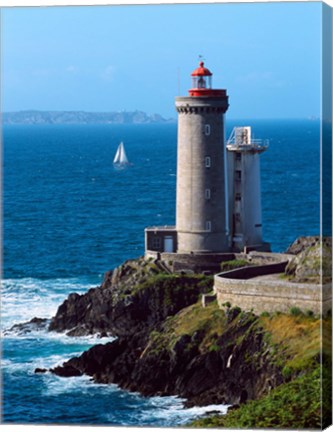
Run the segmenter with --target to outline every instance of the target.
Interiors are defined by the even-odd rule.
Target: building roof
[[[191,76],[211,76],[212,74],[208,69],[204,67],[204,62],[201,61],[200,64],[200,66],[192,72]]]

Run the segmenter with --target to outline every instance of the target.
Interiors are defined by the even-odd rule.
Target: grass
[[[192,288],[196,285],[202,292],[206,292],[212,289],[213,283],[213,279],[211,276],[197,275],[183,275],[163,273],[161,272],[154,275],[148,274],[147,278],[143,282],[136,285],[133,289],[133,294],[151,287],[158,287],[166,289],[183,289],[187,287]]]
[[[284,364],[285,372],[289,376],[302,370],[312,369],[317,363],[320,356],[321,343],[320,332],[320,326],[321,322],[319,318],[309,317],[302,315],[293,315],[282,314],[269,317],[261,316],[260,320],[263,326],[264,330],[270,334],[271,343],[279,348],[281,364]]]
[[[218,308],[217,302],[210,303],[207,307],[203,308],[201,304],[201,299],[196,303],[183,309],[175,315],[168,318],[165,322],[163,330],[159,331],[154,331],[150,333],[148,346],[144,354],[155,353],[164,349],[171,350],[177,341],[182,337],[186,335],[191,336],[202,333],[203,337],[199,345],[199,349],[202,353],[207,351],[216,350],[215,342],[225,329],[226,325],[226,317],[223,311]]]
[[[244,259],[235,259],[233,260],[225,261],[221,262],[220,267],[221,267],[221,271],[225,272],[226,271],[232,270],[243,267],[252,265],[250,262]]]
[[[269,316],[265,314],[259,317],[257,324],[263,328],[266,341],[271,347],[276,363],[281,369],[285,380],[283,384],[271,390],[269,394],[258,400],[249,401],[238,408],[231,410],[224,416],[218,415],[201,418],[191,423],[189,427],[214,428],[256,428],[311,429],[321,428],[323,419],[323,425],[330,425],[331,411],[331,316],[321,320],[312,315],[300,314],[284,314],[280,313]],[[321,345],[321,336],[320,331],[321,323],[325,343],[323,347],[323,364],[320,363]],[[253,361],[252,357],[245,356],[245,361]],[[324,396],[321,400],[321,383],[323,387]],[[237,337],[235,344],[239,342]]]
[[[199,349],[202,353],[210,349],[218,337],[222,334],[226,327],[226,317],[223,311],[219,309],[217,302],[213,302],[203,308],[200,300],[199,302],[185,309],[175,316],[173,320],[172,325],[175,337],[177,338],[185,334],[192,335],[196,332],[204,331],[205,335],[200,345]]]

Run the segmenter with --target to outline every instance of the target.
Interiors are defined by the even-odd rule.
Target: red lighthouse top
[[[212,76],[212,74],[208,69],[204,67],[204,62],[201,61],[200,64],[200,66],[192,72],[191,76]]]
[[[191,75],[192,77],[192,87],[189,91],[189,95],[195,97],[204,97],[202,96],[211,97],[221,97],[226,96],[226,91],[218,89],[212,89],[212,74],[209,69],[204,67],[204,62],[201,61],[198,68],[193,71]]]

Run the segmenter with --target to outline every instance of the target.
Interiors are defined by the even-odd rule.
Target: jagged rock
[[[5,330],[4,333],[6,335],[13,333],[17,334],[18,335],[24,335],[37,331],[42,331],[47,330],[50,321],[49,319],[39,318],[36,317],[30,320],[30,321],[13,325],[10,329]]]
[[[173,315],[181,309],[195,302],[200,294],[209,291],[211,287],[200,286],[200,280],[196,276],[166,275],[153,264],[140,259],[127,261],[112,272],[107,273],[101,287],[90,289],[85,295],[70,294],[63,304],[59,306],[57,313],[50,323],[49,330],[61,332],[68,330],[68,336],[80,336],[88,334],[105,333],[117,336],[124,336],[138,333],[144,329],[153,327],[164,320],[168,315]]]
[[[194,332],[193,335],[185,334],[176,339],[171,345],[161,342],[145,332],[135,335],[120,338],[110,343],[94,346],[79,357],[72,358],[61,367],[56,368],[51,372],[63,376],[70,374],[74,375],[83,373],[91,376],[96,383],[115,383],[131,391],[137,391],[146,396],[159,395],[178,395],[186,399],[186,406],[228,403],[242,403],[249,399],[255,398],[267,392],[272,384],[277,385],[282,382],[281,372],[269,359],[269,351],[257,323],[258,318],[250,313],[244,314],[243,320],[237,319],[228,324],[225,331],[220,337],[216,337],[216,350],[202,352],[200,346],[207,333],[203,330]],[[259,363],[261,356],[265,356],[265,362]],[[237,338],[241,339],[237,345],[234,343]]]
[[[71,335],[94,333],[112,334],[119,337],[111,343],[97,345],[65,363],[50,370],[54,374],[65,376],[89,375],[97,383],[114,383],[125,389],[138,392],[145,396],[162,395],[177,395],[186,399],[186,406],[227,403],[241,404],[249,400],[259,398],[284,381],[281,364],[270,344],[270,336],[266,337],[260,319],[252,313],[245,312],[236,307],[221,311],[213,303],[198,311],[200,294],[211,290],[211,283],[206,283],[209,279],[192,275],[167,275],[153,262],[149,263],[141,259],[126,262],[112,272],[107,273],[101,287],[91,289],[85,295],[72,294],[59,308],[49,328],[56,331],[67,331]],[[303,253],[308,259],[317,259],[317,252],[312,256],[311,249],[316,250],[317,240],[304,240],[292,250],[300,250],[294,258],[300,260]],[[187,316],[194,320],[199,312],[203,311],[198,320],[197,326],[188,325]],[[214,325],[217,315],[220,325],[219,329]],[[211,317],[206,313],[213,310],[216,315]]]
[[[287,254],[292,254],[296,255],[302,252],[307,249],[320,244],[321,237],[319,236],[304,236],[298,238],[290,245],[286,251]],[[322,237],[323,246],[324,245],[328,247],[331,247],[332,243],[331,238],[329,237]]]
[[[323,280],[330,280],[332,273],[332,265],[331,238],[323,238],[322,243],[320,237],[301,237],[288,249],[289,253],[296,253],[295,257],[289,262],[286,268],[285,273],[290,277],[292,281],[301,282],[320,283],[321,279],[321,272],[323,269]]]
[[[40,373],[46,373],[48,370],[44,368],[36,368],[34,371],[34,373],[37,373],[35,374]]]
[[[83,372],[82,372],[76,368],[68,364],[65,364],[67,365],[55,367],[54,369],[50,369],[50,373],[51,372],[59,376],[63,377],[82,376],[83,374]]]

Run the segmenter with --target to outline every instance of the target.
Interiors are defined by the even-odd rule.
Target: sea
[[[3,130],[3,221],[2,318],[2,422],[6,424],[87,425],[175,427],[183,425],[209,411],[227,412],[227,405],[184,408],[182,399],[175,396],[143,398],[140,394],[123,391],[115,385],[96,385],[87,377],[62,378],[49,374],[34,374],[35,368],[52,368],[97,343],[104,343],[110,340],[93,337],[68,337],[63,334],[40,331],[23,335],[18,332],[7,332],[12,325],[38,317],[50,319],[70,292],[83,293],[102,282],[104,273],[128,259],[142,256],[144,252],[144,227],[154,225],[172,225],[175,221],[177,123],[161,124],[113,125],[4,125]],[[269,149],[261,155],[262,208],[264,240],[271,243],[272,251],[285,251],[298,236],[320,234],[320,126],[318,120],[228,120],[226,127],[227,138],[235,126],[251,126],[255,138],[269,140]],[[112,163],[117,147],[123,140],[131,166],[123,170],[115,170]]]

